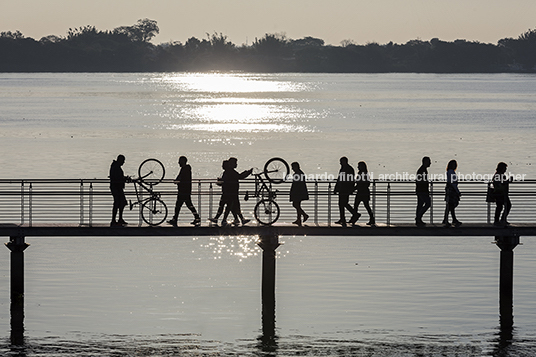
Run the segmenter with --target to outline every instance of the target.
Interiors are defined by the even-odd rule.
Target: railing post
[[[30,228],[32,225],[32,194],[33,188],[32,183],[30,183],[29,188],[29,223]]]
[[[316,225],[318,225],[318,180],[315,180],[315,190],[314,209],[314,220]]]
[[[210,182],[209,189],[209,205],[208,209],[209,211],[208,218],[212,218],[213,216],[213,184],[214,183]],[[210,221],[209,226],[211,226],[214,224],[211,222]]]
[[[21,215],[20,224],[23,225],[24,225],[24,220],[25,222],[24,215],[24,211],[25,213],[24,206],[24,202],[25,204],[24,197],[24,179],[21,183]]]
[[[377,217],[376,212],[376,181],[377,180],[373,179],[372,184],[372,206],[373,216],[376,217]]]
[[[93,206],[93,184],[91,181],[89,189],[89,204],[88,211],[89,227],[92,227]]]
[[[80,218],[79,225],[82,226],[84,225],[84,193],[83,180],[81,180],[80,183]]]
[[[387,226],[390,226],[390,192],[391,188],[390,186],[390,182],[388,182],[387,189],[387,195],[386,200],[387,208],[386,213],[387,211]]]
[[[487,223],[490,224],[491,224],[491,203],[489,202],[487,202]],[[487,187],[488,191],[491,185],[491,182],[488,182]],[[487,199],[487,195],[486,193],[486,197]]]
[[[198,206],[197,211],[200,217],[201,217],[202,212],[202,208],[201,191],[201,181],[198,181]]]
[[[430,184],[430,199],[431,203],[430,208],[430,224],[433,224],[433,200],[434,194],[433,190],[434,188],[433,181],[431,181]]]
[[[142,204],[138,204],[138,226],[140,226],[141,227],[143,223],[142,214]],[[140,189],[139,194],[139,201],[143,201],[143,190]],[[138,192],[137,193],[138,195]]]
[[[331,197],[332,189],[331,182],[329,182],[328,187],[328,227],[331,227]]]

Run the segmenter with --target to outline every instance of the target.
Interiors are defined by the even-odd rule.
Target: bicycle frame
[[[148,187],[142,180],[142,178],[138,178],[131,181],[133,182],[136,194],[137,202],[132,203],[131,201],[130,206],[130,210],[134,206],[138,204],[142,204],[150,200],[157,199],[161,198],[160,197],[160,193],[156,192],[153,191],[152,186],[150,183]],[[148,194],[149,192],[149,196],[145,198],[143,198],[142,193],[143,195],[143,191],[139,190],[138,186],[142,187]]]
[[[258,198],[264,198],[272,200],[276,198],[276,194],[277,190],[273,191],[272,189],[272,185],[271,183],[267,184],[265,180],[261,177],[266,173],[262,172],[264,173],[254,174],[255,178],[255,191],[253,195],[253,197]],[[246,195],[246,201],[249,196],[249,192],[247,192]]]

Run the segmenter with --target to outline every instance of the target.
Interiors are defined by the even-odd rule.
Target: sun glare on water
[[[212,132],[298,132],[313,131],[310,127],[302,124],[308,119],[309,114],[297,105],[289,105],[289,101],[297,101],[288,97],[285,93],[304,90],[299,84],[282,80],[274,80],[263,76],[247,74],[229,74],[214,73],[210,74],[180,74],[167,76],[160,79],[166,86],[171,95],[166,102],[166,108],[160,115],[168,119],[164,127],[169,130],[205,131]]]

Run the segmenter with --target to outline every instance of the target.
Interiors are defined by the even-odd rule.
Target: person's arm
[[[173,182],[173,183],[178,185],[180,182],[182,178],[182,168],[181,170]]]
[[[239,174],[238,178],[241,179],[247,178],[252,172],[254,170],[252,169],[244,171],[243,172]]]

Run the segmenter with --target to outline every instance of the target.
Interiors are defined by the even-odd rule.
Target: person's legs
[[[443,222],[441,223],[448,225],[449,223],[448,219],[450,210],[449,203],[447,200],[446,202],[444,216]]]
[[[185,201],[185,197],[181,195],[178,195],[177,198],[175,206],[174,214],[172,220],[176,222],[180,213],[181,208],[183,204]]]
[[[423,215],[424,215],[431,206],[431,198],[429,194],[425,193],[419,193],[417,194],[418,200],[416,212],[416,223],[419,224],[425,224],[422,220]]]
[[[122,189],[112,189],[112,195],[114,200],[113,204],[112,213],[112,220],[111,224],[115,224],[118,223],[123,225],[127,224],[123,219],[123,214],[124,208],[127,203],[125,195]],[[118,218],[117,220],[116,222],[116,218]]]
[[[346,194],[339,193],[338,202],[340,217],[339,221],[335,222],[338,224],[346,225],[345,212],[345,206],[348,205],[349,195],[344,195]]]
[[[359,205],[362,201],[362,200],[359,195],[356,195],[355,202],[354,200],[353,214],[349,222],[349,223],[353,224],[360,218],[361,214],[358,213],[358,209]]]
[[[416,216],[415,220],[418,222],[422,220],[422,216],[421,213],[423,209],[424,205],[423,197],[421,193],[420,195],[418,192],[417,197]]]
[[[118,204],[114,201],[116,200],[114,200],[112,212],[112,223],[115,223],[116,221],[117,214],[119,209]]]
[[[190,223],[198,226],[201,222],[201,221],[200,217],[195,208],[192,202],[191,195],[189,195],[185,197],[185,203],[188,208],[194,216],[194,221]]]
[[[217,210],[216,214],[213,219],[216,220],[222,215],[225,207],[225,201],[223,195],[220,198],[218,210]]]
[[[240,200],[238,196],[237,195],[233,201],[233,206],[234,210],[232,211],[234,218],[235,223],[237,224],[241,222],[242,222],[242,224],[248,223],[250,220],[244,218],[243,213],[242,215],[241,209]]]
[[[504,224],[508,224],[507,219],[508,216],[512,206],[511,202],[508,196],[507,198],[506,196],[504,205],[505,205],[503,214],[501,220]]]
[[[292,204],[293,206],[296,210],[296,215],[297,217],[296,220],[292,223],[301,226],[302,222],[301,221],[301,217],[303,210],[302,212],[301,205],[301,201],[293,201]]]
[[[222,220],[222,224],[226,223],[228,217],[233,207],[232,208],[233,203],[230,197],[226,196],[225,199],[225,208]]]
[[[501,200],[496,200],[496,207],[494,217],[494,224],[496,225],[500,223],[500,216],[504,206],[504,202]]]
[[[368,213],[369,217],[369,222],[366,224],[370,225],[374,225],[375,224],[375,220],[374,215],[372,209],[368,200],[367,201],[363,201],[365,207]]]

